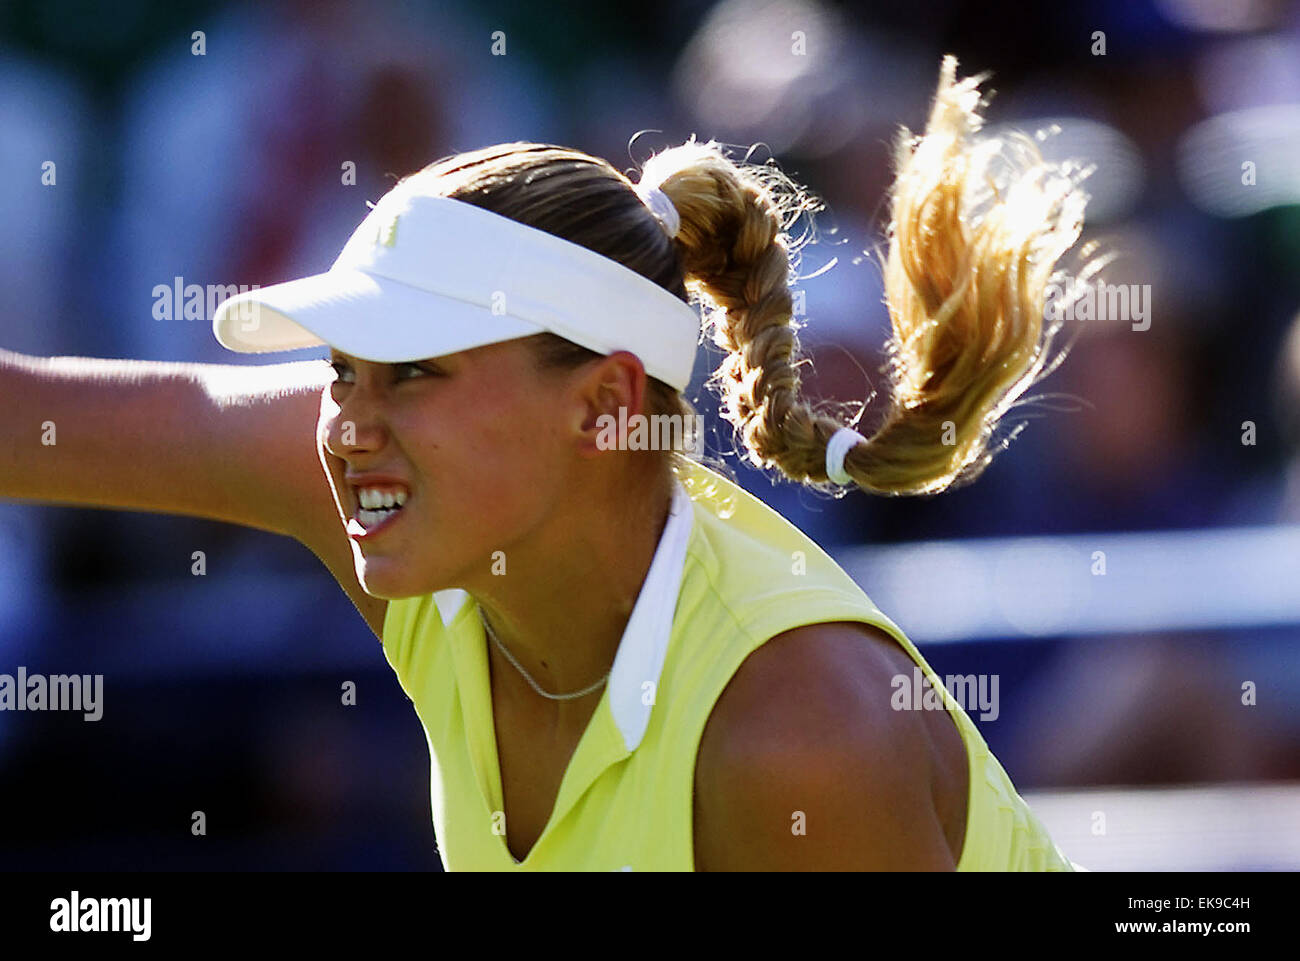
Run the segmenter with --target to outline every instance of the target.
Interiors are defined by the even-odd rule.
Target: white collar
[[[674,478],[674,491],[668,519],[617,650],[608,685],[610,711],[630,753],[639,746],[648,725],[669,643],[694,519],[693,501],[680,480]],[[432,594],[444,626],[450,627],[470,595],[462,589],[449,589]]]

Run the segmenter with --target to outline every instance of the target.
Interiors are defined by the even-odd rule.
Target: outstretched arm
[[[223,521],[294,537],[314,552],[340,582],[378,637],[387,603],[366,594],[355,577],[351,549],[317,453],[315,440],[321,393],[334,376],[326,362],[317,360],[254,367],[79,358],[38,358],[0,350],[0,498],[188,515]]]

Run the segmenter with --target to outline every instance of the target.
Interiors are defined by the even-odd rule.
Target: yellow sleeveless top
[[[696,754],[705,725],[720,695],[745,658],[769,638],[800,625],[829,621],[863,621],[893,635],[940,693],[965,742],[969,764],[968,816],[959,871],[1067,871],[1075,869],[1022,799],[974,724],[907,637],[815,542],[748,492],[707,467],[685,462],[678,468],[672,511],[630,617],[599,703],[566,769],[550,819],[525,860],[517,863],[506,845],[501,782],[490,699],[487,642],[475,605],[465,591],[454,589],[388,603],[382,648],[424,726],[430,750],[432,818],[441,858],[446,870],[693,871],[693,795]]]

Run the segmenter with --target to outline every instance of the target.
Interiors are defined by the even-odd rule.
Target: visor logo
[[[379,222],[375,240],[376,244],[391,248],[395,246],[398,222],[401,212],[397,211]]]

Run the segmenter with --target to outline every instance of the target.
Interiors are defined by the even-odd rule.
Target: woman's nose
[[[334,456],[346,459],[381,449],[386,435],[381,406],[373,393],[351,385],[340,403],[327,393],[322,400],[320,433],[325,449]]]

